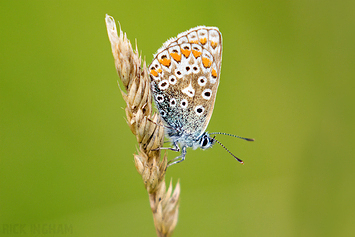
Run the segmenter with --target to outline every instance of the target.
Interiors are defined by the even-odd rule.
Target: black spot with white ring
[[[180,104],[180,105],[182,108],[186,108],[188,105],[188,101],[185,99],[183,99]]]
[[[178,78],[182,78],[184,75],[181,70],[177,69],[176,68],[175,73],[176,77]]]
[[[170,105],[171,107],[175,107],[176,105],[176,99],[175,98],[171,98],[170,101]]]
[[[169,86],[169,82],[166,80],[161,80],[163,81],[159,82],[158,86],[160,90],[164,90],[168,88]]]
[[[169,76],[169,83],[173,85],[176,84],[177,80],[175,76],[174,75],[170,75],[172,76]]]
[[[157,95],[156,97],[156,101],[160,103],[161,103],[165,100],[164,99],[163,95]]]
[[[190,67],[192,66],[186,66],[185,69],[185,74],[189,74],[193,72],[192,68]]]
[[[167,115],[166,111],[162,110],[160,110],[160,114],[163,118],[164,117]]]
[[[192,67],[193,74],[194,72],[195,74],[199,72],[200,70],[198,65],[197,64],[193,64]]]
[[[202,97],[207,100],[209,100],[211,98],[212,94],[212,90],[210,89],[205,89],[202,93]]]
[[[206,77],[202,76],[198,78],[198,84],[201,86],[205,86],[207,82],[207,81]]]
[[[195,113],[199,116],[205,111],[204,107],[200,105],[201,106],[196,106],[195,109]]]

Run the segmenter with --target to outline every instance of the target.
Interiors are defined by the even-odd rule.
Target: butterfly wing
[[[184,136],[189,138],[195,140],[205,131],[212,114],[219,82],[221,66],[222,52],[222,37],[217,27],[211,27],[200,26],[181,33],[175,38],[168,40],[158,51],[149,69],[151,80],[151,85],[156,105],[163,119],[171,129],[169,136]]]

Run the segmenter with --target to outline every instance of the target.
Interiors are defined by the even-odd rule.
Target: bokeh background
[[[221,81],[214,111],[208,130],[232,133],[257,139],[254,143],[219,135],[218,139],[236,155],[244,160],[245,165],[240,165],[220,145],[206,151],[188,150],[186,161],[168,169],[167,180],[181,181],[180,217],[174,236],[355,236],[354,128],[355,24],[355,1],[137,1],[34,1],[1,1],[0,6],[0,140],[0,235],[7,236],[17,235],[16,224],[26,225],[22,236],[34,236],[28,227],[33,224],[41,225],[42,231],[38,236],[64,236],[58,232],[47,230],[49,225],[66,225],[73,229],[65,236],[156,236],[147,195],[140,177],[135,169],[132,155],[136,150],[136,141],[125,122],[124,103],[117,85],[117,76],[106,31],[104,18],[107,12],[119,22],[133,44],[137,38],[139,50],[149,63],[157,49],[169,38],[198,25],[217,26],[221,30],[224,42]],[[176,153],[170,152],[169,158],[175,157]]]

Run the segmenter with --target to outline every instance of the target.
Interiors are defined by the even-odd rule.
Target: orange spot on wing
[[[163,72],[162,71],[159,67],[158,72],[159,73]]]
[[[206,44],[207,40],[206,38],[201,38],[200,41],[201,44],[204,45]]]
[[[176,53],[172,53],[170,54],[175,61],[180,62],[181,60],[181,54]]]
[[[155,77],[159,76],[158,75],[158,73],[153,69],[149,72]]]
[[[181,49],[182,54],[187,58],[190,54],[191,52],[191,50],[187,49]]]
[[[195,58],[198,58],[202,53],[200,51],[192,50],[192,52]]]
[[[163,65],[167,67],[169,67],[171,63],[171,60],[167,58],[163,58],[158,61]]]
[[[202,62],[205,68],[209,68],[211,66],[212,62],[211,60],[205,57],[202,57]]]
[[[214,49],[217,47],[218,43],[213,41],[211,41],[211,47]]]
[[[215,69],[213,68],[212,67],[212,72],[211,73],[214,78],[218,77],[217,76],[217,73]]]

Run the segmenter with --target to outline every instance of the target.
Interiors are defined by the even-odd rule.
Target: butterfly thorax
[[[168,137],[171,141],[172,143],[179,144],[181,148],[182,147],[186,146],[187,147],[192,147],[193,149],[197,149],[199,146],[200,140],[202,136],[200,133],[191,133],[191,131],[177,130],[178,129],[168,128],[166,130],[166,133]]]
[[[179,144],[181,148],[182,147],[190,147],[194,150],[198,148],[205,149],[212,147],[212,146],[215,142],[215,141],[207,132],[203,132],[200,136],[196,136],[192,134],[181,132],[183,133],[173,133],[171,129],[167,129],[167,134],[173,144]]]

